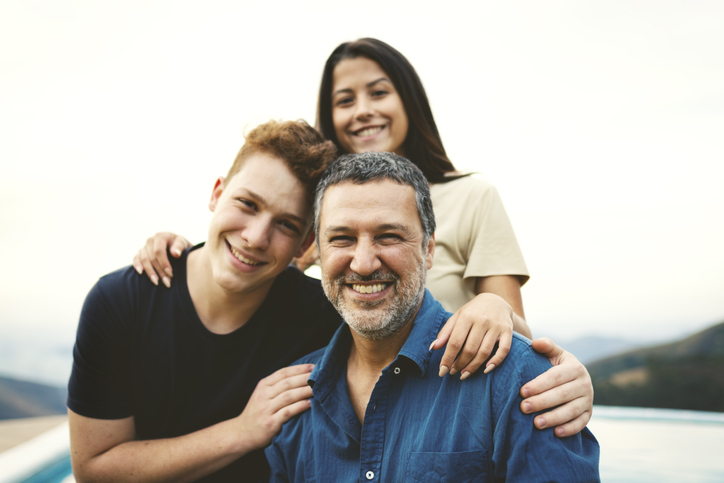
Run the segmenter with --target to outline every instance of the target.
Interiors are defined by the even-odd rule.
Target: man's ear
[[[427,269],[429,270],[433,265],[433,257],[435,249],[435,234],[433,233],[430,237],[428,244],[426,256]]]
[[[314,229],[312,226],[309,233],[300,247],[298,251],[294,256],[296,258],[302,257],[306,252],[314,241],[315,235]]]
[[[218,201],[224,189],[225,181],[225,177],[219,177],[215,182],[210,201],[209,202],[209,208],[211,212],[215,211]]]

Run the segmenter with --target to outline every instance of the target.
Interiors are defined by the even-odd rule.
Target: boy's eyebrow
[[[268,205],[267,201],[264,197],[257,193],[247,188],[242,188],[242,191],[245,191],[248,197],[252,198],[256,201],[263,205]],[[283,212],[282,216],[296,221],[304,226],[309,221],[293,213],[287,212]]]
[[[377,79],[366,84],[366,87],[369,88],[373,86],[377,83],[383,81],[391,82],[388,78],[384,77],[380,77],[382,78]],[[331,94],[333,98],[337,95],[341,93],[353,92],[351,88],[344,88],[346,89],[341,89],[336,91]]]

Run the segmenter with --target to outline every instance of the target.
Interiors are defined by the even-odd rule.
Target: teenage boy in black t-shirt
[[[254,481],[266,474],[267,467],[262,450],[285,421],[308,408],[312,390],[306,384],[311,365],[282,368],[303,355],[326,344],[341,320],[316,282],[288,266],[294,256],[302,255],[312,242],[312,192],[324,168],[335,158],[335,147],[304,122],[265,123],[250,132],[226,178],[217,179],[209,205],[212,213],[207,242],[188,251],[174,266],[174,272],[182,275],[170,290],[160,289],[129,267],[102,277],[88,295],[80,319],[68,398],[72,462],[77,481],[113,479],[121,480],[188,481],[206,477],[206,481]]]

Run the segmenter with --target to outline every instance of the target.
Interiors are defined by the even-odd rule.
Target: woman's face
[[[351,59],[345,59],[339,62],[333,72],[332,107],[332,115],[335,132],[341,147],[349,153],[376,152],[385,151],[404,156],[402,146],[408,131],[408,119],[402,100],[388,76],[375,61],[362,57]]]

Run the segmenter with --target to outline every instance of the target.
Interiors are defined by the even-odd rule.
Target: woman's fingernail
[[[163,280],[162,278],[164,285],[168,288],[170,288],[170,283],[171,285],[170,279],[167,277],[163,277]]]
[[[151,275],[151,280],[154,285],[158,286],[158,277],[155,275]]]
[[[469,371],[465,371],[461,373],[460,380],[464,380],[469,377],[471,373]]]
[[[429,351],[432,351],[433,347],[437,341],[439,339],[436,339],[430,344]]]
[[[456,374],[458,371],[457,369],[453,367],[450,371],[449,374],[452,375]]]
[[[496,366],[495,364],[490,364],[487,366],[486,367],[484,371],[484,374],[486,374],[493,370]]]
[[[444,376],[448,373],[449,369],[447,366],[442,365],[441,367],[440,365],[439,376],[439,377],[443,377]]]
[[[173,276],[171,268],[167,267],[164,270],[166,274],[170,277],[172,277]]]

